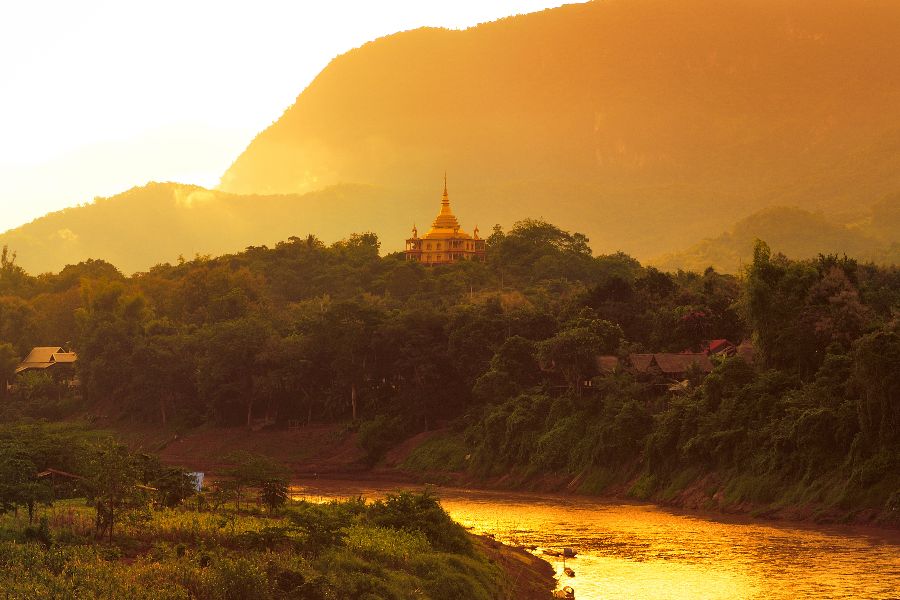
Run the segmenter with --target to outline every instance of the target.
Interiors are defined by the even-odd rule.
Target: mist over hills
[[[310,232],[329,244],[353,233],[369,231],[373,222],[386,223],[378,231],[383,251],[392,251],[409,233],[403,220],[395,217],[408,208],[390,189],[361,185],[338,185],[307,194],[241,195],[176,183],[151,183],[108,198],[98,198],[92,203],[49,214],[23,226],[0,234],[0,243],[17,252],[17,263],[31,273],[54,271],[89,258],[102,258],[128,273],[146,270],[156,264],[201,255],[219,255],[238,251],[248,246],[271,245],[294,236],[305,237]],[[796,258],[812,257],[820,253],[844,253],[862,259],[885,263],[900,263],[900,244],[895,240],[900,227],[900,196],[892,196],[876,204],[865,217],[852,224],[843,224],[803,209],[778,207],[764,209],[742,220],[720,236],[710,237],[680,250],[643,260],[664,269],[703,271],[708,265],[732,274],[751,259],[755,238],[765,239],[774,250]],[[436,193],[415,205],[418,211],[429,216],[437,209]],[[462,200],[453,205],[465,214],[478,208]],[[487,236],[490,228],[482,226],[482,233]],[[418,223],[426,227],[429,218]]]
[[[874,206],[868,216],[857,223],[843,224],[827,218],[820,212],[814,213],[794,207],[773,207],[764,209],[739,221],[729,230],[715,237],[705,239],[683,250],[667,254],[649,261],[654,265],[665,270],[673,271],[678,269],[700,271],[711,265],[724,272],[735,273],[752,261],[755,239],[763,239],[775,250],[795,259],[812,258],[819,254],[842,254],[862,260],[886,264],[900,264],[900,244],[897,240],[897,233],[900,229],[900,203],[899,198],[884,200]]]
[[[762,208],[781,205],[861,219],[870,204],[900,187],[900,4],[889,1],[740,0],[724,3],[711,0],[609,0],[509,18],[462,31],[419,29],[379,39],[335,59],[272,127],[261,133],[222,177],[220,189],[240,193],[297,193],[336,183],[363,182],[392,188],[402,209],[395,218],[421,221],[413,203],[430,194],[445,167],[450,171],[451,197],[467,200],[473,208],[460,213],[468,223],[508,223],[523,216],[542,216],[564,227],[587,232],[596,251],[624,250],[640,257],[655,256],[709,237]]]
[[[93,203],[49,214],[28,224],[0,235],[0,245],[7,245],[18,254],[17,263],[31,273],[55,271],[88,258],[103,258],[127,273],[144,270],[163,262],[175,262],[181,254],[189,260],[196,254],[216,255],[238,251],[249,245],[262,245],[312,233],[329,242],[346,237],[345,231],[368,232],[371,223],[386,220],[396,209],[391,195],[373,186],[353,185],[337,186],[304,195],[238,195],[175,183],[151,183],[108,198],[98,198]]]
[[[444,169],[449,172],[451,204],[466,232],[478,225],[485,236],[496,222],[508,227],[522,218],[543,218],[568,230],[587,233],[595,253],[621,251],[668,268],[736,268],[748,258],[756,237],[797,258],[832,251],[888,262],[897,260],[900,225],[900,65],[900,4],[891,0],[737,0],[726,3],[709,0],[608,0],[508,18],[461,31],[426,28],[387,36],[336,58],[277,120],[255,138],[222,177],[217,191],[172,183],[154,183],[46,216],[0,235],[30,272],[52,270],[88,258],[103,258],[130,272],[197,254],[219,254],[313,233],[328,243],[362,230],[378,233],[384,251],[400,250],[413,223],[426,228],[437,212]]]

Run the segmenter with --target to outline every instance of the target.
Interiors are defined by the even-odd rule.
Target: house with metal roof
[[[665,353],[643,354],[629,354],[629,363],[633,372],[664,376],[671,379],[680,380],[684,378],[688,372],[695,368],[705,375],[711,372],[714,366],[706,353]]]
[[[23,361],[16,367],[15,372],[18,375],[29,371],[40,370],[71,370],[77,360],[77,355],[73,352],[67,352],[63,347],[35,347],[29,353]]]

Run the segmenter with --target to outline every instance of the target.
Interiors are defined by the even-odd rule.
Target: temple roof
[[[456,217],[452,212],[450,206],[447,185],[446,172],[444,182],[444,188],[441,203],[441,210],[433,222],[430,230],[424,237],[425,239],[446,238],[452,238],[471,239],[472,236],[460,229],[459,223]]]

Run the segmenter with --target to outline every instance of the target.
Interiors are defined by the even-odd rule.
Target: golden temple
[[[428,265],[448,264],[463,260],[486,261],[485,240],[479,238],[477,225],[471,235],[461,230],[457,217],[451,212],[445,172],[440,212],[434,220],[428,233],[420,238],[416,226],[412,230],[412,237],[406,240],[405,256],[407,261],[419,262]]]

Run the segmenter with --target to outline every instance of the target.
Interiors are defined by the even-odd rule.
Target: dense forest
[[[69,266],[57,274],[28,275],[6,251],[0,269],[0,377],[15,382],[0,410],[2,420],[57,419],[88,414],[109,423],[148,423],[183,431],[206,422],[226,426],[283,426],[325,421],[351,423],[372,462],[412,433],[440,428],[449,432],[416,457],[427,470],[430,456],[481,477],[552,473],[575,480],[584,492],[624,483],[635,497],[670,497],[709,476],[734,500],[811,502],[853,508],[895,509],[900,505],[900,270],[833,256],[793,261],[757,242],[752,262],[738,278],[717,271],[664,273],[622,254],[594,256],[586,237],[541,221],[525,220],[506,231],[497,226],[487,241],[489,260],[429,268],[406,262],[402,254],[379,255],[379,239],[369,232],[326,246],[312,235],[217,258],[199,256],[128,277],[100,259]],[[689,373],[688,385],[672,389],[667,380],[626,368],[629,353],[699,351],[709,339],[753,342],[756,359],[718,358],[711,374]],[[77,352],[78,394],[47,374],[13,377],[14,366],[33,346],[60,345]],[[597,355],[619,355],[623,366],[608,374],[597,370]]]

